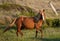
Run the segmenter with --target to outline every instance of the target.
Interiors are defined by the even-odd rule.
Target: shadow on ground
[[[60,41],[60,38],[43,38],[41,39],[41,37],[39,38],[40,37],[37,38],[31,37],[29,38],[33,40],[34,38],[36,41],[40,41],[38,40],[45,41]]]
[[[60,41],[60,38],[56,38],[52,39],[45,38],[40,40],[45,41]]]

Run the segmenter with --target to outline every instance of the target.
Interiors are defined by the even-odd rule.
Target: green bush
[[[48,25],[44,23],[42,26],[42,29],[44,29],[48,27]]]
[[[55,19],[52,21],[52,25],[55,27],[59,27],[60,25],[60,20],[59,19]]]
[[[60,25],[60,20],[58,19],[46,19],[46,22],[48,26],[53,27],[59,27]]]
[[[52,26],[52,19],[46,19],[46,22],[48,26]]]

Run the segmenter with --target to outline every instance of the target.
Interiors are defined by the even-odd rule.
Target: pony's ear
[[[45,9],[41,9],[41,10],[38,11],[40,12],[45,12]]]
[[[43,12],[45,12],[45,9],[43,9]]]

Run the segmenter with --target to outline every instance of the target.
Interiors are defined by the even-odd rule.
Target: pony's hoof
[[[19,33],[21,34],[21,37],[23,37],[23,33]]]

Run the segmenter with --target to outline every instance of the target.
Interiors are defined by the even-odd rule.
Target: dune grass
[[[38,36],[39,37],[35,38],[35,29],[31,30],[25,30],[27,29],[22,30],[23,34],[24,34],[22,38],[19,34],[18,38],[16,35],[16,29],[11,29],[9,30],[5,33],[3,33],[3,30],[5,29],[0,29],[0,41],[60,41],[60,28],[48,28],[50,27],[43,29],[44,34],[44,38],[42,39],[41,40],[40,33],[39,31]]]

